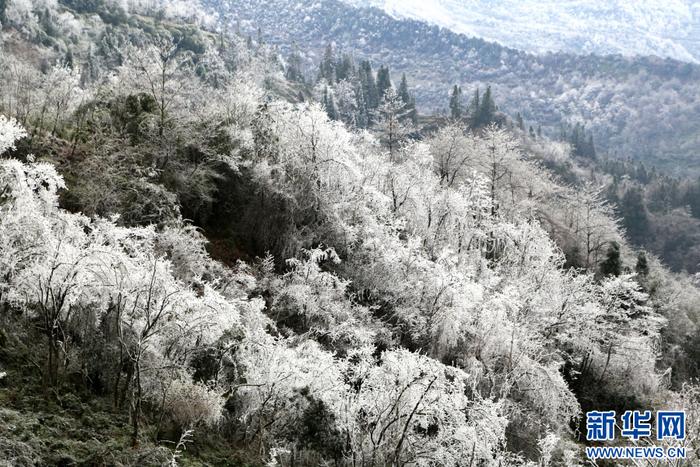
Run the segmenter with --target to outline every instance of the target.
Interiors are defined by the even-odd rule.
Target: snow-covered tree
[[[382,103],[378,109],[380,119],[379,123],[380,135],[380,139],[387,148],[392,159],[393,159],[411,131],[411,124],[407,119],[410,115],[410,111],[394,88],[389,87],[383,97]]]
[[[0,115],[0,156],[10,149],[14,149],[16,141],[27,136],[26,131],[13,119],[7,119],[4,115]]]

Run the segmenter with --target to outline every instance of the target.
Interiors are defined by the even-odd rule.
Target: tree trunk
[[[141,407],[142,391],[140,377],[140,356],[138,356],[135,363],[135,396],[133,401],[132,416],[132,446],[136,448],[139,444],[139,422],[141,414]]]

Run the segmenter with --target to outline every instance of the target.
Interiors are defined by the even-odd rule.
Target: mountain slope
[[[639,2],[586,0],[570,0],[555,2],[538,0],[520,1],[510,0],[495,2],[484,0],[436,0],[429,2],[414,0],[345,0],[350,4],[363,7],[372,6],[380,8],[395,17],[423,20],[456,32],[479,37],[523,50],[537,53],[561,51],[582,54],[656,55],[680,60],[696,62],[700,59],[700,4],[689,0],[671,0],[667,1],[649,0]]]
[[[0,465],[248,466],[467,465],[516,467],[583,465],[582,413],[594,409],[687,410],[687,449],[700,450],[700,387],[682,384],[697,379],[697,314],[700,292],[687,277],[672,276],[655,259],[631,248],[596,186],[569,187],[559,184],[545,166],[583,173],[565,145],[493,125],[476,134],[449,122],[417,142],[401,129],[406,113],[394,92],[386,92],[379,124],[360,132],[337,121],[296,82],[286,82],[274,47],[235,33],[229,36],[198,27],[196,3],[184,11],[149,1],[128,11],[95,1],[38,2],[23,17],[11,1],[0,42]],[[488,116],[495,110],[484,94]]]
[[[399,21],[377,9],[358,9],[336,0],[323,0],[309,4],[287,0],[214,2],[214,6],[250,32],[260,27],[265,40],[288,51],[295,42],[316,53],[307,57],[308,61],[317,63],[322,49],[329,43],[335,43],[337,48],[391,67],[396,79],[401,71],[408,74],[420,108],[425,112],[446,109],[449,98],[448,91],[457,82],[468,96],[477,86],[492,85],[501,109],[512,115],[521,112],[528,125],[541,125],[546,134],[557,135],[561,124],[585,123],[594,133],[599,148],[620,155],[648,161],[671,170],[682,168],[700,172],[700,163],[695,156],[700,152],[700,123],[696,117],[700,111],[700,67],[677,61],[652,57],[630,58],[619,56],[579,56],[561,53],[536,56],[412,20]]]

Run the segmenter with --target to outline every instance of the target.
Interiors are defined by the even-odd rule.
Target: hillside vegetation
[[[333,44],[341,51],[391,67],[396,77],[405,72],[413,81],[418,106],[424,113],[447,109],[450,89],[457,83],[469,96],[478,87],[492,86],[495,94],[502,97],[501,109],[511,115],[521,112],[528,125],[541,126],[545,134],[556,138],[563,127],[583,124],[593,132],[599,148],[610,155],[647,162],[677,176],[689,172],[700,175],[697,155],[700,149],[700,131],[697,116],[700,111],[700,67],[690,63],[655,57],[636,57],[585,55],[550,53],[538,56],[454,32],[416,20],[397,20],[380,10],[354,8],[340,0],[325,0],[314,2],[242,0],[238,1],[211,1],[212,8],[222,12],[232,31],[239,25],[244,32],[261,29],[265,41],[279,46],[286,54],[292,51],[295,43],[304,45],[306,61],[317,62],[327,44]]]
[[[583,411],[682,408],[688,412],[687,465],[698,463],[700,390],[691,383],[699,375],[698,287],[690,276],[672,274],[651,255],[632,247],[598,185],[567,186],[549,168],[561,166],[590,179],[566,144],[510,129],[486,90],[470,123],[419,116],[407,87],[389,82],[362,127],[331,114],[333,98],[325,88],[290,79],[291,68],[263,38],[216,30],[217,19],[194,3],[10,0],[1,3],[0,115],[0,460],[9,465],[297,465],[374,466],[397,465],[584,466]],[[371,81],[385,82],[370,70]]]

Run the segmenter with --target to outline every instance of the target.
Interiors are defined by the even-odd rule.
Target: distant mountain
[[[294,43],[307,53],[307,62],[318,64],[326,44],[333,43],[336,49],[354,54],[356,58],[370,58],[376,66],[388,64],[395,80],[405,71],[421,112],[433,112],[448,108],[450,87],[459,82],[467,99],[477,86],[492,85],[499,107],[512,116],[521,112],[528,126],[542,126],[544,134],[557,135],[562,124],[585,123],[594,133],[598,148],[622,156],[643,160],[672,171],[700,171],[700,66],[675,60],[650,57],[597,56],[560,53],[538,56],[453,32],[424,22],[396,19],[376,8],[355,8],[338,0],[319,0],[312,2],[289,0],[210,0],[226,20],[253,34],[260,28],[264,40],[279,46],[282,55],[288,54]]]
[[[462,33],[498,42],[504,45],[536,53],[561,51],[580,54],[654,55],[695,62],[700,59],[700,2],[689,0],[644,0],[640,1],[618,0],[502,0],[497,2],[485,0],[344,0],[355,6],[374,6],[382,9],[394,17],[421,20]]]

